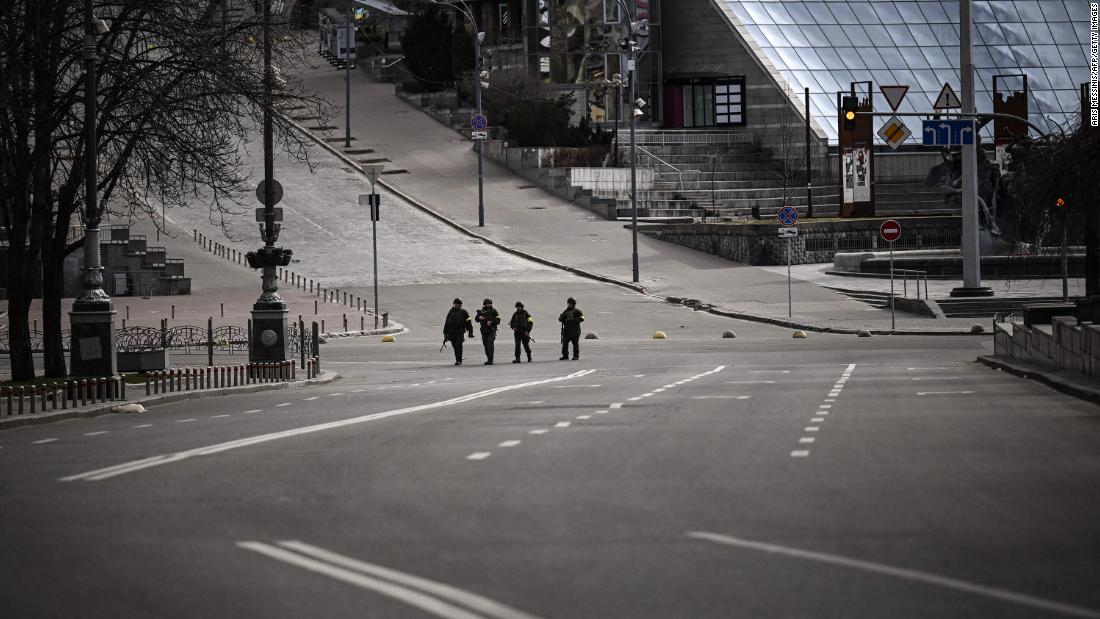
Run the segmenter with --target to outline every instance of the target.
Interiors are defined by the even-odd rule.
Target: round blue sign
[[[778,214],[779,219],[784,225],[789,226],[795,224],[798,218],[798,214],[796,209],[788,205],[783,207]]]
[[[478,113],[474,115],[471,119],[470,123],[472,128],[476,130],[483,130],[487,128],[488,122],[487,117],[483,114]]]

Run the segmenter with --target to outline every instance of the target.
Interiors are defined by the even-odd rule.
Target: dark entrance
[[[666,80],[664,87],[664,111],[665,128],[745,126],[745,80],[743,76],[735,77],[705,77],[674,79]]]

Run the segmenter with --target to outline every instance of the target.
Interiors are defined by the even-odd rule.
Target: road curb
[[[1022,378],[1034,380],[1065,394],[1096,404],[1100,406],[1100,388],[1093,388],[1071,382],[1043,369],[1017,362],[1013,362],[992,356],[977,356],[977,362],[992,368],[1001,370]]]
[[[470,229],[425,205],[395,186],[379,178],[376,182],[384,188],[400,197],[410,205],[462,233],[508,253],[589,279],[622,287],[671,304],[677,304],[663,296],[651,293],[643,286],[605,276],[550,260],[503,244],[493,239],[477,233]],[[726,310],[719,310],[704,307],[703,311],[726,317],[822,333],[857,334],[861,329],[816,326],[792,321]],[[286,122],[365,176],[361,166],[351,158],[292,119],[280,114]],[[967,330],[948,330],[926,331],[900,330],[869,330],[874,335],[973,335]]]
[[[44,424],[74,418],[88,418],[115,413],[114,408],[127,404],[154,405],[215,396],[233,395],[300,388],[331,383],[340,376],[334,372],[323,372],[318,378],[276,383],[263,383],[233,387],[175,392],[107,403],[76,409],[53,411],[43,414],[17,416],[0,419],[0,432],[4,429]],[[134,389],[141,385],[132,385]]]

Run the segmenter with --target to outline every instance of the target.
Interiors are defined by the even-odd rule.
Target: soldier
[[[530,333],[533,327],[533,317],[525,310],[523,302],[515,302],[516,311],[512,316],[509,324],[514,333],[515,346],[515,350],[513,363],[521,363],[520,351],[522,346],[526,354],[528,363],[532,361],[530,345]]]
[[[472,323],[468,312],[462,308],[462,300],[455,297],[453,304],[446,317],[443,329],[444,340],[451,342],[455,357],[455,366],[462,365],[463,336],[466,331],[470,339],[474,338]]]
[[[483,303],[483,307],[476,311],[475,321],[479,323],[484,347],[487,359],[484,365],[492,365],[494,356],[495,340],[497,328],[501,320],[499,312],[493,308],[491,299],[484,299]]]
[[[579,359],[579,340],[581,333],[580,323],[584,321],[584,317],[583,312],[576,307],[576,302],[574,298],[570,297],[567,301],[567,308],[559,315],[559,320],[562,324],[562,355],[559,360],[567,360],[569,357],[568,352],[570,343],[572,343],[573,349],[573,360]]]

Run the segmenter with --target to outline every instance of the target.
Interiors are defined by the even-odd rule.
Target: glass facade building
[[[804,88],[811,89],[811,109],[832,144],[836,142],[837,91],[848,91],[851,82],[873,82],[875,112],[891,110],[877,87],[894,83],[911,87],[899,112],[924,112],[930,110],[944,83],[960,91],[959,0],[718,0],[735,28],[801,110]],[[1050,132],[1071,125],[1080,114],[1079,84],[1088,81],[1089,3],[1085,0],[972,0],[976,104],[979,112],[992,110],[994,75],[1027,75],[1030,122]],[[920,119],[904,118],[915,136],[920,136]],[[876,130],[884,119],[877,118]]]

